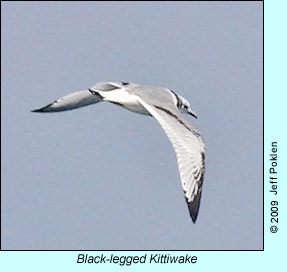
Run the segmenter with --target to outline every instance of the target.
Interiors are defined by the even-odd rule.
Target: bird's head
[[[182,103],[179,103],[179,108],[180,112],[185,113],[191,115],[196,118],[197,118],[197,116],[194,111],[192,111],[189,103],[186,99],[181,96],[178,95],[179,101]]]

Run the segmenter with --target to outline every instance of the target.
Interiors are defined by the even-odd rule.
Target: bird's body
[[[187,121],[181,113],[186,113],[196,117],[195,113],[191,110],[188,101],[171,90],[160,87],[145,86],[132,83],[118,82],[103,82],[96,85],[88,90],[74,93],[59,99],[52,103],[44,107],[32,112],[53,112],[69,110],[104,101],[110,102],[121,106],[133,112],[141,114],[153,116],[159,123],[167,135],[175,150],[176,154],[181,181],[191,217],[194,223],[197,218],[200,203],[205,166],[205,147],[201,136]]]
[[[102,97],[103,101],[105,101],[113,103],[121,106],[133,112],[135,112],[141,114],[149,115],[149,113],[142,106],[138,101],[136,96],[134,94],[136,93],[127,93],[126,90],[116,89],[117,90],[109,91],[98,91],[97,93]]]

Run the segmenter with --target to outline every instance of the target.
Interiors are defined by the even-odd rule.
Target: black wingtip
[[[193,223],[195,224],[197,219],[198,214],[193,214],[195,215],[190,214],[191,218]]]
[[[195,212],[191,212],[191,209],[189,208],[191,218],[193,223],[195,224],[198,216],[198,211],[197,213]]]
[[[49,109],[51,106],[52,105],[54,104],[52,103],[50,104],[49,104],[46,106],[39,109],[32,110],[31,112],[44,113],[48,112],[50,111],[46,109]]]
[[[197,219],[200,205],[201,195],[201,191],[200,193],[196,195],[194,200],[190,202],[188,202],[187,198],[186,200],[188,207],[191,218],[194,224],[195,224]]]
[[[35,110],[30,111],[32,112],[43,112],[43,110],[41,109],[37,109]]]

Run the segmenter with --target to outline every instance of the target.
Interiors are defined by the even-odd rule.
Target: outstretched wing
[[[180,176],[182,186],[192,220],[195,224],[198,214],[202,190],[202,185],[204,176],[205,164],[205,150],[203,141],[199,133],[195,130],[184,120],[179,112],[177,114],[176,109],[165,108],[159,105],[150,105],[144,101],[141,97],[137,96],[138,101],[159,123],[167,135],[173,146],[176,153],[177,160]]]
[[[102,100],[101,96],[92,94],[89,90],[83,90],[85,91],[81,91],[73,93],[58,99],[52,103],[46,106],[39,109],[34,110],[31,112],[41,112],[45,113],[52,112],[56,112],[70,110],[85,106],[99,102]]]

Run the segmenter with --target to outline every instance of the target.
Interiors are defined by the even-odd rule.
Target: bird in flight
[[[70,110],[104,101],[110,102],[120,106],[133,112],[154,117],[165,132],[175,150],[180,177],[182,187],[192,221],[195,223],[197,219],[200,204],[205,168],[205,146],[201,136],[184,118],[183,114],[188,114],[196,118],[196,114],[191,110],[189,102],[181,96],[169,89],[161,87],[147,86],[124,82],[103,82],[97,84],[87,90],[76,92],[63,97],[44,107],[31,111],[41,113],[49,113]]]

